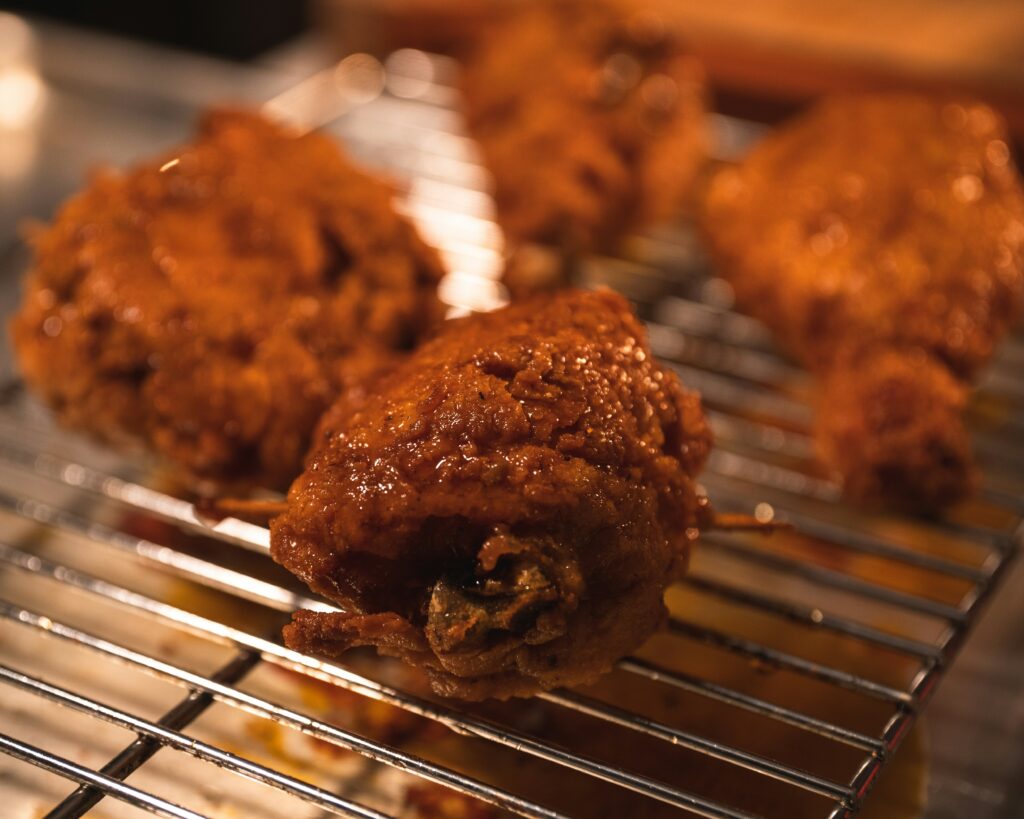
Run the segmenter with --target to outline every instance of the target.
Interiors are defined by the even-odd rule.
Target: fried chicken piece
[[[217,110],[204,115],[194,142],[123,173],[103,171],[63,206],[52,225],[32,232],[35,259],[12,330],[23,376],[67,424],[110,440],[143,440],[192,477],[282,487],[299,473],[314,425],[335,396],[390,365],[438,322],[442,314],[435,292],[442,270],[436,255],[392,207],[389,187],[351,165],[331,139],[318,133],[300,135],[245,111]]]
[[[941,363],[919,350],[895,350],[882,347],[842,358],[823,375],[817,409],[815,434],[823,460],[843,475],[846,494],[868,503],[901,505],[913,509],[947,506],[970,494],[977,481],[968,435],[963,419],[969,389]]]
[[[519,10],[487,29],[465,61],[463,87],[469,133],[479,142],[486,164],[493,176],[497,217],[511,247],[531,241],[578,250],[609,246],[627,230],[664,219],[678,209],[695,180],[705,154],[705,83],[703,69],[656,14],[592,0],[554,0],[521,3]]]
[[[284,635],[289,647],[334,656],[355,645],[369,645],[427,669],[437,693],[469,699],[517,696],[594,679],[653,632],[664,621],[663,591],[685,568],[689,546],[710,513],[694,482],[712,442],[698,399],[652,358],[643,328],[622,298],[610,292],[567,292],[451,323],[376,385],[373,398],[334,416],[327,439],[289,491],[287,512],[271,522],[272,557],[345,611],[341,613],[298,612]]]
[[[985,365],[1020,313],[1024,297],[1024,193],[1010,158],[1005,127],[995,111],[976,103],[945,103],[910,94],[833,97],[764,140],[741,165],[719,172],[710,187],[702,224],[721,273],[733,285],[738,305],[770,326],[784,346],[822,378],[818,429],[819,448],[830,465],[841,471],[849,496],[863,500],[887,500],[923,508],[941,507],[964,495],[973,483],[967,436],[960,415],[964,405],[964,386]],[[929,465],[943,474],[922,474]]]

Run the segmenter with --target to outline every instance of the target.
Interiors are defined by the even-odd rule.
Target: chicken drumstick
[[[855,499],[933,510],[968,495],[974,481],[970,444],[962,418],[969,384],[1007,333],[1024,304],[1024,192],[1010,157],[1004,124],[992,109],[975,103],[944,103],[911,94],[838,97],[827,100],[759,144],[741,165],[720,172],[711,183],[702,223],[722,275],[732,283],[738,305],[770,326],[785,347],[821,378],[816,433],[821,455],[843,477],[847,493]]]

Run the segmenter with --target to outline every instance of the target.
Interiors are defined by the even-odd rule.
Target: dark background
[[[0,8],[20,12],[35,17],[57,19],[84,26],[234,59],[248,59],[291,38],[308,26],[309,21],[308,4],[302,0],[100,0],[96,3],[77,0],[4,0]]]

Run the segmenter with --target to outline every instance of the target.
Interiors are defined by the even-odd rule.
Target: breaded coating
[[[898,494],[902,486],[922,508],[946,505],[972,484],[967,472],[938,481],[909,473],[911,467],[943,459],[949,446],[957,452],[945,471],[969,470],[968,443],[960,421],[946,431],[942,453],[933,449],[936,429],[963,409],[963,393],[937,372],[942,366],[960,380],[972,379],[1019,316],[1024,298],[1024,193],[1010,157],[1006,127],[994,110],[977,103],[949,103],[907,94],[842,96],[826,100],[763,140],[739,166],[721,171],[711,183],[702,223],[721,274],[733,285],[738,306],[768,324],[786,349],[824,378],[822,403],[830,413],[851,400],[870,400],[873,406],[843,408],[857,422],[822,420],[818,430],[844,428],[842,445],[822,440],[821,450],[844,475],[852,497],[875,497],[879,488]],[[899,450],[909,456],[902,473],[906,480],[891,481],[894,451],[883,452],[873,440],[852,443],[852,430],[892,429],[903,421],[878,417],[886,407],[902,417],[903,410],[877,398],[887,359],[867,359],[858,366],[848,366],[862,350],[884,348],[901,351],[913,361],[930,358],[915,377],[904,363],[901,393],[921,412],[936,413],[904,431],[920,435],[915,445],[903,440]],[[910,397],[912,379],[920,383],[921,395]]]
[[[442,315],[435,292],[442,270],[435,253],[422,242],[411,225],[392,208],[389,187],[351,165],[331,138],[315,133],[300,135],[245,111],[219,110],[205,114],[193,143],[124,172],[103,171],[63,206],[52,224],[32,231],[35,258],[12,329],[22,375],[67,424],[110,440],[142,440],[192,477],[252,485],[284,486],[299,473],[314,425],[336,395],[387,366],[429,331]]]
[[[652,358],[643,327],[622,298],[610,292],[567,292],[451,323],[375,386],[373,398],[334,416],[329,436],[289,491],[287,512],[271,522],[272,556],[345,613],[298,612],[284,635],[289,647],[334,656],[355,645],[370,645],[427,669],[437,693],[469,699],[517,696],[594,679],[653,632],[664,621],[663,591],[684,570],[689,547],[710,512],[694,481],[712,442],[698,399]]]
[[[905,506],[914,509],[946,506],[970,494],[977,481],[968,435],[963,419],[969,389],[937,361],[920,350],[879,348],[844,357],[823,375],[814,429],[822,459],[844,477],[844,488],[850,496],[869,503]]]
[[[478,142],[493,179],[497,217],[511,247],[528,241],[578,249],[609,246],[627,230],[672,216],[694,183],[706,150],[705,80],[702,67],[683,47],[674,32],[650,10],[635,10],[602,0],[552,0],[548,2],[526,2],[484,31],[465,61],[463,87],[469,132]]]

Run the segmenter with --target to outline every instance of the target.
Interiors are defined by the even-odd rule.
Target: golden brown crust
[[[23,375],[68,424],[110,439],[140,438],[193,476],[282,486],[298,473],[313,425],[337,392],[390,365],[396,350],[407,349],[441,317],[434,289],[442,271],[435,255],[391,206],[388,187],[351,166],[331,139],[317,133],[300,136],[248,112],[221,110],[205,115],[196,140],[165,157],[120,173],[104,171],[63,207],[52,225],[34,231],[35,260],[13,333]]]
[[[816,438],[824,461],[834,467],[843,477],[846,495],[863,503],[899,505],[922,510],[945,506],[969,494],[976,483],[969,438],[963,419],[968,389],[951,375],[946,367],[920,351],[880,349],[847,357],[831,369],[822,381],[816,418]]]
[[[469,132],[477,139],[493,178],[498,220],[511,244],[538,242],[579,249],[608,245],[630,228],[666,218],[678,209],[695,179],[705,154],[705,90],[703,70],[661,19],[649,11],[626,10],[615,4],[585,0],[523,3],[519,11],[487,29],[466,61],[463,84]]]
[[[1024,192],[1009,156],[1007,131],[998,113],[979,103],[945,103],[914,95],[893,94],[830,98],[762,141],[738,167],[722,170],[711,183],[702,223],[723,275],[732,283],[739,306],[767,323],[790,352],[816,369],[827,368],[843,348],[881,344],[922,348],[967,378],[990,359],[993,349],[1019,315],[1024,301]]]
[[[663,589],[685,566],[688,547],[706,513],[694,482],[712,441],[698,401],[652,359],[643,328],[622,298],[610,293],[569,292],[451,323],[378,384],[373,398],[335,420],[331,435],[290,490],[288,512],[271,523],[273,558],[345,610],[345,614],[300,613],[285,634],[290,646],[334,655],[355,644],[370,644],[428,669],[437,692],[471,699],[520,695],[595,678],[648,636],[664,619]]]
[[[702,223],[721,274],[733,285],[738,305],[770,326],[784,346],[823,378],[817,431],[819,448],[829,465],[841,473],[850,497],[928,508],[944,506],[967,494],[975,481],[967,437],[961,416],[966,390],[953,379],[972,379],[1019,316],[1024,302],[1024,193],[1009,154],[1006,129],[997,113],[977,103],[949,103],[903,94],[830,98],[767,138],[737,167],[721,171],[711,184]]]

